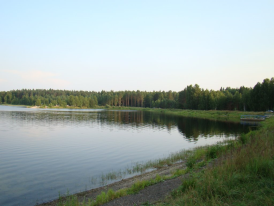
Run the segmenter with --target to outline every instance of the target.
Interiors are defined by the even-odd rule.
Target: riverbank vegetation
[[[239,147],[235,147],[229,152],[222,155],[217,166],[199,173],[193,173],[191,178],[183,182],[180,188],[176,189],[166,201],[157,205],[274,205],[274,123],[274,119],[272,118],[263,123],[263,126],[257,131],[253,131],[245,135],[243,134],[239,139],[240,145]]]
[[[192,150],[184,150],[170,155],[166,158],[159,159],[154,161],[150,161],[144,164],[137,164],[133,167],[132,171],[145,171],[150,168],[161,168],[170,166],[174,164],[181,164],[186,166],[182,169],[173,170],[170,174],[166,175],[160,175],[158,174],[153,178],[134,182],[130,187],[121,189],[115,191],[111,189],[102,192],[93,199],[87,198],[83,202],[79,202],[77,195],[70,195],[60,196],[57,205],[61,206],[74,205],[94,206],[101,205],[112,200],[128,195],[136,194],[143,189],[152,185],[171,179],[190,173],[194,172],[204,167],[210,163],[221,154],[221,151],[226,151],[237,145],[234,141],[230,140],[226,140],[215,145],[211,146],[198,147]],[[104,178],[108,176],[116,178],[118,176],[111,174],[106,174]]]
[[[58,205],[90,205],[92,206],[99,205],[120,197],[137,193],[144,188],[157,183],[189,173],[189,178],[183,181],[181,186],[173,191],[165,201],[154,204],[159,206],[170,205],[274,205],[274,137],[274,119],[270,118],[264,122],[258,130],[251,131],[247,134],[242,134],[237,140],[230,140],[206,147],[202,147],[185,153],[185,169],[177,170],[168,176],[157,176],[153,179],[136,182],[130,187],[115,191],[111,189],[106,192],[103,192],[94,199],[88,199],[82,203],[78,202],[77,195],[74,195],[59,199]],[[149,202],[145,205],[152,205]],[[210,165],[206,169],[202,169]]]
[[[0,92],[0,104],[2,103],[18,105],[41,106],[53,107],[57,105],[60,107],[87,108],[93,108],[98,105],[101,106],[117,106],[136,107],[159,108],[189,109],[196,110],[230,110],[253,111],[265,111],[270,109],[274,110],[274,78],[269,79],[264,79],[262,83],[258,82],[253,88],[248,88],[243,86],[239,88],[221,88],[217,91],[204,89],[200,88],[197,84],[188,86],[179,92],[167,91],[155,91],[151,92],[143,91],[106,91],[102,90],[101,92],[89,91],[78,91],[58,90],[48,89],[50,90],[37,89],[33,90],[27,89],[7,91]]]

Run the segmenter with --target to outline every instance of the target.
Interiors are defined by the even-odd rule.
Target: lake
[[[21,205],[26,206],[49,201],[58,198],[59,194],[74,193],[98,187],[120,179],[102,181],[102,175],[112,172],[123,171],[138,163],[144,163],[150,160],[166,157],[171,153],[200,146],[209,145],[230,138],[234,138],[244,132],[248,132],[248,126],[235,123],[231,123],[164,115],[138,111],[116,111],[89,109],[84,110],[54,109],[34,109],[16,106],[0,106],[0,205],[10,206]],[[124,178],[137,174],[125,174]]]

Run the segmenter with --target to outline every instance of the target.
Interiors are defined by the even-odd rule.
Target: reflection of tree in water
[[[180,117],[182,118],[178,118],[178,128],[179,132],[183,134],[187,139],[196,141],[199,137],[199,135],[203,135],[205,137],[210,137],[216,135],[217,135],[232,136],[230,135],[236,136],[244,132],[248,132],[248,128],[241,125],[237,123],[225,122],[215,121],[202,119],[194,118],[184,118]]]
[[[47,126],[54,125],[58,126],[59,125],[66,126],[71,124],[75,125],[80,124],[78,125],[86,124],[84,125],[96,124],[105,125],[108,127],[114,127],[132,129],[137,129],[141,127],[149,127],[160,130],[165,129],[170,130],[177,127],[180,133],[187,139],[191,141],[197,141],[200,135],[204,137],[210,137],[215,135],[234,136],[239,135],[240,133],[248,131],[248,127],[235,123],[221,122],[195,118],[190,118],[159,114],[155,114],[150,112],[134,111],[114,111],[92,112],[71,112],[49,111],[27,112],[17,112],[2,112],[1,116],[5,118],[14,118],[18,121],[22,121],[27,123],[32,122],[35,124]]]
[[[106,123],[117,124],[123,125],[126,124],[132,127],[136,128],[145,126],[146,127],[151,127],[155,129],[161,129],[166,128],[169,132],[173,127],[178,127],[179,132],[187,139],[191,141],[197,141],[200,135],[204,137],[211,137],[215,135],[224,136],[228,137],[232,135],[232,136],[236,136],[244,132],[248,132],[248,127],[246,127],[237,123],[225,122],[215,121],[195,118],[191,118],[157,114],[149,112],[119,112],[114,111],[103,114],[107,117]]]
[[[123,111],[108,111],[110,112],[106,112],[105,114],[109,122],[112,121],[113,123],[128,124],[136,125],[137,126],[143,123],[143,113],[141,112]]]

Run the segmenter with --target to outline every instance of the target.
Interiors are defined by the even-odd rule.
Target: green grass
[[[192,177],[182,183],[182,184],[177,190],[173,191],[171,196],[164,202],[156,205],[274,205],[274,122],[273,118],[266,121],[258,131],[253,131],[246,135],[242,135],[236,143],[235,141],[232,147],[230,143],[225,147],[211,147],[211,149],[207,151],[207,158],[212,158],[219,154],[223,153],[223,162],[216,166],[203,172],[192,174]]]
[[[143,163],[136,162],[124,169],[125,170],[114,171],[104,174],[101,175],[100,181],[102,185],[105,185],[109,183],[109,181],[118,180],[127,177],[128,175],[135,174],[141,174],[145,172],[150,169],[158,169],[172,165],[176,163],[183,163],[181,162],[186,161],[188,160],[190,156],[194,156],[195,160],[195,161],[202,158],[205,154],[207,150],[208,146],[204,146],[206,147],[198,147],[192,150],[182,150],[178,152],[169,154],[167,157],[162,158],[150,161]],[[93,182],[96,184],[98,180],[93,178]]]

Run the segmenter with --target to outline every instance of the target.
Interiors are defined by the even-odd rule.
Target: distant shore
[[[145,111],[162,114],[171,115],[200,118],[219,121],[240,122],[240,116],[243,115],[263,115],[267,112],[262,111],[260,112],[247,111],[243,111],[233,110],[235,111],[227,110],[199,110],[177,109],[171,109],[153,108],[135,107],[113,106],[97,106],[93,108],[68,106],[64,107],[56,105],[51,107],[45,106],[39,106],[17,105],[3,104],[1,105],[12,106],[24,106],[28,108],[35,109],[39,109],[37,108],[43,109],[47,108],[48,109],[96,109],[117,110],[130,110]]]

